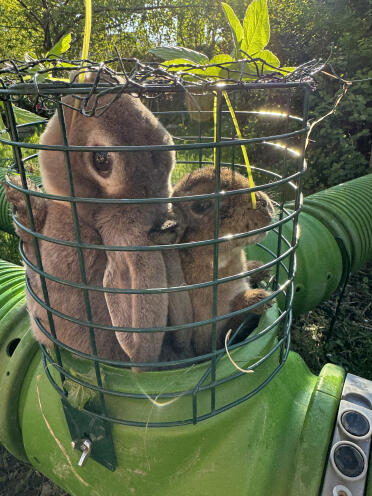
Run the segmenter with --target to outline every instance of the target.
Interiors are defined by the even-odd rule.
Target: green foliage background
[[[93,29],[89,58],[102,61],[114,55],[115,45],[122,55],[128,57],[134,56],[143,59],[155,59],[148,49],[161,45],[181,45],[204,53],[209,57],[221,53],[233,53],[233,43],[231,31],[221,5],[221,1],[209,0],[161,0],[145,3],[138,0],[93,0]],[[298,65],[313,58],[328,57],[333,43],[332,63],[336,72],[346,79],[355,80],[372,77],[371,53],[372,53],[371,25],[372,0],[268,0],[271,28],[271,40],[268,47],[278,56],[283,66]],[[304,185],[305,192],[309,193],[370,172],[371,142],[371,81],[353,83],[334,115],[323,121],[314,131],[308,150],[308,161],[309,169]],[[35,57],[44,55],[67,33],[72,32],[72,43],[67,57],[79,57],[82,44],[84,17],[84,4],[82,0],[50,0],[46,3],[42,0],[0,0],[0,59],[10,58],[23,59],[26,52]],[[331,108],[341,84],[335,79],[320,76],[318,90],[312,97],[311,117],[315,119],[323,115]],[[239,19],[243,19],[249,0],[228,0],[228,4],[233,8]],[[9,156],[9,152],[1,149],[0,158]]]

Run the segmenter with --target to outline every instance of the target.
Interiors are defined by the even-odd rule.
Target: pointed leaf
[[[254,58],[258,58],[262,59],[270,65],[267,65],[261,62],[257,62],[258,66],[263,68],[263,72],[265,73],[269,72],[273,72],[280,67],[280,62],[278,58],[269,50],[262,50],[254,55]]]
[[[62,37],[52,48],[46,55],[47,59],[49,57],[57,57],[64,53],[70,48],[71,42],[71,32]]]
[[[295,71],[296,69],[296,67],[281,67],[279,73],[280,71],[283,75],[287,75]]]
[[[244,20],[244,39],[241,48],[252,56],[264,49],[268,43],[270,38],[270,29],[267,0],[253,0],[249,6],[248,6]]]
[[[189,49],[182,47],[175,46],[177,47],[156,47],[148,50],[153,54],[164,60],[179,59],[185,59],[189,61],[193,62],[197,64],[202,64],[208,62],[208,58],[205,54]]]
[[[225,78],[228,77],[228,71],[226,70],[229,66],[229,62],[233,62],[236,60],[228,54],[219,54],[214,57],[208,62],[208,66],[205,69],[203,73],[204,75],[216,77],[221,77]],[[209,65],[213,65],[216,64],[224,64],[220,67],[218,66],[214,66],[210,67]]]
[[[24,124],[38,122],[43,121],[46,119],[44,118],[27,110],[14,106],[13,105],[13,109],[15,116],[17,124]]]
[[[235,57],[239,59],[239,53],[240,47],[244,37],[244,31],[242,26],[240,22],[232,8],[226,3],[222,3],[223,9],[232,30],[234,40],[235,50]]]
[[[178,59],[167,60],[161,63],[168,68],[168,71],[176,72],[179,71],[183,71],[192,70],[192,72],[194,72],[194,68],[197,69],[199,64],[195,64],[186,59],[182,58],[176,58]],[[176,67],[170,67],[174,65]]]

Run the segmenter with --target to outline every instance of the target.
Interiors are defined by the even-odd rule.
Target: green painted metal
[[[302,211],[299,216],[300,240],[296,251],[297,269],[294,281],[294,297],[292,309],[295,315],[305,312],[313,308],[319,303],[330,296],[340,284],[343,268],[341,252],[333,235],[318,219]],[[256,245],[245,248],[248,258],[270,262],[274,256]],[[270,231],[262,243],[264,247],[268,248],[276,255],[278,241],[276,232]],[[282,226],[284,238],[291,240],[292,226],[289,222]],[[283,283],[288,277],[285,268],[281,267],[279,273],[279,283]],[[284,307],[284,295],[278,295],[278,303],[280,307]],[[281,247],[281,253],[285,253],[288,247],[283,241]],[[288,256],[283,261],[286,268],[289,263]]]

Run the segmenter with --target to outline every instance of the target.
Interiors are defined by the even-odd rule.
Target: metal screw
[[[90,455],[91,454],[92,446],[92,442],[87,438],[79,440],[74,440],[70,443],[73,449],[78,449],[83,452],[78,462],[78,466],[83,466]]]
[[[82,444],[81,447],[81,448],[83,452],[80,459],[78,463],[79,466],[83,466],[87,459],[90,455],[92,448],[92,442],[88,439],[84,439]]]

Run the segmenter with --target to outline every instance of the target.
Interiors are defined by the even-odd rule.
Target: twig
[[[228,342],[230,338],[232,331],[232,329],[230,329],[227,333],[225,337],[225,350],[228,357],[230,361],[237,370],[241,372],[246,374],[250,373],[254,373],[254,370],[248,369],[244,369],[238,366],[237,364],[232,358],[228,349]]]

